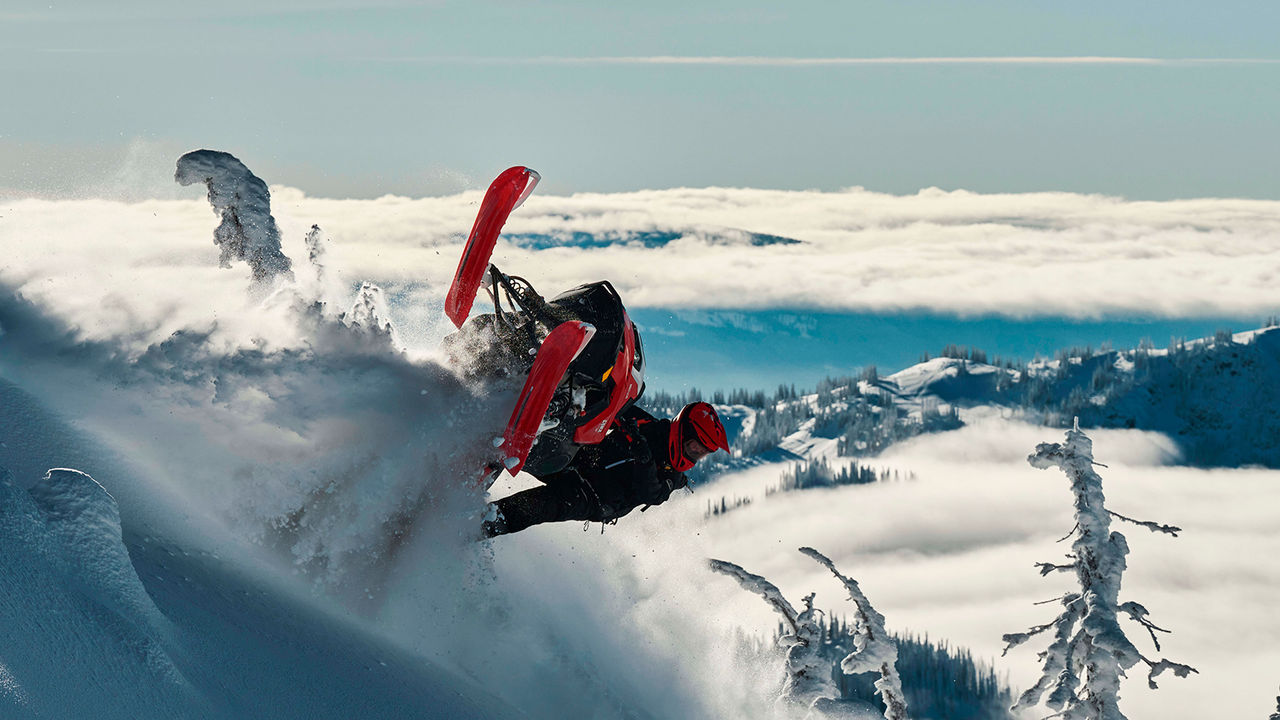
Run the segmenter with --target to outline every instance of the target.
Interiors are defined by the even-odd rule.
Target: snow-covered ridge
[[[1280,468],[1280,326],[1185,341],[1160,350],[1149,345],[1127,350],[1076,348],[1060,351],[1055,358],[1022,363],[990,361],[982,351],[949,348],[950,356],[932,358],[883,377],[870,367],[860,376],[825,380],[814,393],[780,389],[774,396],[740,391],[708,397],[724,412],[735,457],[726,466],[770,460],[810,461],[872,456],[900,441],[924,433],[956,429],[971,420],[1000,414],[1057,427],[1068,426],[1076,416],[1085,428],[1130,428],[1166,434],[1178,444],[1182,462],[1198,466],[1233,467],[1252,465]],[[688,398],[659,395],[653,400],[661,410],[675,410]]]
[[[951,397],[964,397],[975,403],[987,396],[994,400],[993,388],[1000,382],[999,374],[1014,376],[1012,371],[981,362],[971,362],[954,358],[940,357],[928,360],[887,376],[876,383],[877,387],[903,401],[923,401],[930,397],[941,400]]]

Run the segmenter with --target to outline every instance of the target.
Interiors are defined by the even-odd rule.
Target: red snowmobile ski
[[[539,477],[566,467],[581,446],[600,442],[617,416],[643,393],[645,362],[639,334],[628,316],[617,292],[608,281],[586,284],[545,301],[524,278],[506,275],[489,263],[501,226],[511,211],[530,194],[539,176],[528,168],[514,167],[499,175],[486,195],[448,295],[446,311],[459,330],[445,340],[446,351],[478,372],[495,375],[525,374],[526,380],[501,440],[495,441],[502,458],[487,465],[481,477],[491,483],[504,468],[514,475],[523,469]],[[466,319],[487,271],[485,287],[494,301],[494,311]]]
[[[507,426],[501,448],[505,454],[504,465],[513,476],[521,470],[538,435],[543,429],[544,418],[555,391],[569,366],[590,341],[596,329],[586,322],[570,321],[559,325],[543,340]]]
[[[459,329],[467,318],[501,230],[512,211],[520,206],[534,190],[541,177],[537,172],[522,166],[515,166],[501,173],[491,184],[483,200],[457,269],[445,303],[446,313]]]

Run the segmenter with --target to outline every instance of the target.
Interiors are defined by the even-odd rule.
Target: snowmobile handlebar
[[[517,308],[549,328],[553,328],[564,320],[555,314],[549,305],[527,280],[518,276],[510,276],[500,271],[496,266],[491,264],[489,267],[491,287],[500,288],[506,292],[508,300],[513,309]],[[499,293],[495,289],[492,293],[495,307],[495,314],[500,322],[511,326],[511,322],[502,308]]]

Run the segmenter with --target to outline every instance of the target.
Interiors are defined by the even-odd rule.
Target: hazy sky
[[[1067,190],[1152,198],[1219,196],[1280,198],[1280,145],[1273,136],[1280,105],[1279,5],[1268,2],[842,2],[645,2],[349,2],[342,0],[184,4],[131,0],[111,4],[9,1],[0,12],[0,61],[5,71],[5,111],[0,114],[0,194],[137,193],[141,187],[161,189],[178,153],[202,146],[233,152],[264,178],[324,196],[433,195],[481,186],[506,165],[527,164],[542,172],[547,193],[718,185],[832,190],[857,185],[900,194],[931,186],[988,191]]]

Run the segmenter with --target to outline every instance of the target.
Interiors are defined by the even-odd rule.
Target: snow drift
[[[0,714],[7,718],[270,718],[369,717],[492,718],[518,715],[479,686],[420,657],[410,655],[344,619],[320,611],[264,577],[224,562],[217,554],[173,543],[173,520],[162,534],[151,534],[156,528],[135,520],[132,532],[125,530],[114,498],[91,477],[71,469],[54,469],[27,491],[0,472],[0,582],[0,621],[5,629],[0,650]],[[45,418],[45,426],[73,444],[75,432]],[[100,457],[97,464],[111,474],[122,469]]]
[[[180,709],[196,703],[196,693],[176,666],[168,651],[170,628],[139,580],[122,540],[120,517],[114,499],[92,477],[71,469],[52,469],[28,491],[16,486],[7,470],[0,469],[0,540],[5,550],[0,555],[0,577],[4,578],[5,592],[0,595],[0,623],[7,629],[0,653],[0,665],[6,666],[20,717],[126,717],[140,707]]]

